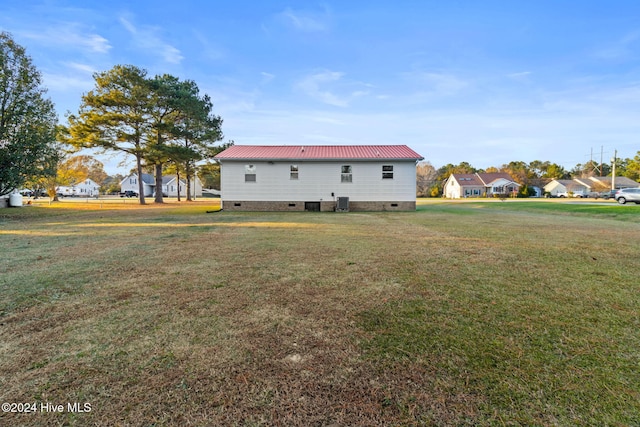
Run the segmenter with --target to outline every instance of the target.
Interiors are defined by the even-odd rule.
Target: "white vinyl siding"
[[[223,160],[221,164],[221,184],[222,198],[228,200],[265,201],[331,201],[338,197],[348,197],[353,201],[416,201],[416,176],[415,161],[400,162],[381,162],[354,161],[348,164],[338,161],[332,162],[312,161],[298,162],[299,173],[297,181],[291,179],[291,162],[254,162],[255,169],[259,175],[256,182],[246,183],[244,179],[246,162]],[[393,179],[381,179],[382,165],[393,165]],[[348,185],[342,181],[343,166],[350,166],[352,181]]]

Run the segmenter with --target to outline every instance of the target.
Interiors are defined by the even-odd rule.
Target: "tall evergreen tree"
[[[193,176],[193,161],[212,156],[209,151],[212,144],[222,138],[220,127],[222,120],[211,113],[212,104],[208,96],[200,97],[196,83],[190,80],[182,81],[168,74],[148,78],[146,71],[133,66],[117,65],[112,70],[94,75],[96,88],[83,96],[79,113],[69,117],[66,140],[77,147],[90,147],[124,152],[136,156],[136,168],[138,176],[142,176],[144,163],[152,167],[155,174],[155,203],[163,203],[163,165],[170,162],[184,167],[187,177]],[[142,180],[139,179],[140,204],[145,204]]]
[[[151,119],[152,137],[149,141],[146,158],[150,164],[154,165],[155,179],[155,203],[163,203],[162,182],[163,165],[171,160],[171,151],[168,144],[175,136],[175,123],[180,114],[180,109],[190,95],[190,81],[181,82],[177,77],[166,74],[161,76],[157,76],[148,81],[151,92],[151,102],[149,108]]]
[[[98,148],[104,151],[118,151],[133,155],[136,159],[136,169],[138,177],[140,204],[145,204],[142,177],[142,163],[148,151],[148,143],[152,130],[152,120],[150,112],[151,92],[145,70],[129,65],[118,65],[108,71],[94,74],[95,88],[83,96],[78,115],[68,116],[69,124],[65,141],[79,148]]]
[[[187,201],[191,201],[191,181],[195,174],[195,164],[198,160],[209,159],[227,147],[234,145],[232,141],[222,146],[216,146],[215,143],[223,138],[221,129],[222,119],[212,113],[213,105],[209,95],[199,96],[197,87],[194,83],[190,91],[190,96],[183,98],[179,116],[176,122],[174,144],[181,148],[175,152],[180,155],[184,167],[187,189]]]

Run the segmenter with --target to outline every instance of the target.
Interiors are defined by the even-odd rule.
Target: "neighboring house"
[[[514,181],[508,173],[476,173],[472,174],[451,174],[444,184],[444,197],[454,199],[472,197],[486,197],[515,195],[518,191],[520,185]]]
[[[186,197],[186,184],[183,178],[178,183],[176,175],[164,175],[163,180],[162,191],[164,196],[169,197],[177,197],[179,188],[181,197]],[[155,177],[150,174],[142,173],[143,193],[145,197],[151,197],[155,195]],[[121,188],[121,192],[132,191],[139,193],[138,178],[138,174],[133,174],[124,178],[120,184]],[[202,184],[197,176],[191,179],[191,194],[195,197],[202,197]]]
[[[627,188],[635,188],[640,187],[640,183],[626,177],[617,176],[614,183],[612,182],[613,178],[611,176],[605,177],[593,177],[587,178],[594,183],[600,188],[611,189],[614,184],[616,189]]]
[[[625,177],[615,177],[615,185],[612,181],[612,177],[590,177],[588,178],[575,178],[572,180],[554,179],[544,186],[545,193],[549,193],[553,197],[587,197],[595,192],[611,189],[614,184],[616,189],[627,188],[636,188],[640,187],[640,183]]]
[[[233,145],[213,158],[221,164],[221,201],[223,210],[263,211],[328,211],[341,210],[348,211],[416,210],[416,162],[424,158],[405,145],[310,146],[265,146]]]
[[[59,186],[56,188],[56,192],[65,196],[88,197],[97,197],[99,194],[100,185],[88,178],[78,183],[74,184],[70,186]]]
[[[592,190],[592,185],[585,181],[576,179],[572,180],[562,179],[554,179],[544,186],[544,191],[553,197],[586,197]]]
[[[138,175],[134,173],[126,177],[120,182],[121,192],[129,191],[133,191],[139,193],[139,181]],[[155,186],[155,179],[153,175],[144,173],[142,174],[143,190],[143,195],[146,197],[152,196],[154,194]]]
[[[170,197],[177,197],[179,189],[181,197],[186,197],[186,180],[182,179],[178,181],[176,175],[168,175],[163,177],[163,195]],[[202,183],[197,176],[192,178],[190,182],[191,188],[191,195],[194,197],[202,197]]]

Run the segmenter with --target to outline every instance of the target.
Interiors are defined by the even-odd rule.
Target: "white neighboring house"
[[[620,176],[615,177],[615,181],[612,176],[604,177],[594,177],[596,176],[588,178],[588,181],[591,181],[596,187],[603,188],[611,189],[614,185],[616,189],[629,188],[636,188],[640,187],[640,183],[637,182],[629,178]]]
[[[588,197],[592,190],[592,186],[588,184],[588,180],[582,180],[576,179],[572,180],[558,179],[554,179],[544,186],[544,191],[553,197]]]
[[[349,210],[357,211],[416,210],[416,163],[424,158],[405,145],[310,146],[271,146],[233,145],[213,158],[221,164],[221,201],[223,210],[261,211],[320,211]]]
[[[181,197],[186,197],[186,182],[181,178],[179,184],[176,175],[164,175],[163,180],[162,191],[164,196],[169,197],[177,197],[179,187]],[[134,173],[124,178],[120,184],[121,192],[132,191],[139,193],[138,179],[138,175]],[[150,174],[142,173],[143,193],[145,197],[151,197],[155,195],[155,177]],[[195,197],[202,197],[202,184],[197,176],[191,179],[191,194]]]
[[[139,193],[139,181],[138,175],[134,173],[126,177],[121,181],[120,186],[120,192],[130,191],[134,191],[135,193]],[[155,179],[153,175],[144,173],[142,174],[143,190],[143,195],[146,197],[152,196],[154,192],[155,184]]]
[[[186,180],[181,178],[178,183],[177,175],[168,175],[163,177],[163,195],[170,197],[177,197],[179,189],[181,197],[186,197]],[[202,183],[199,178],[196,176],[190,180],[191,191],[190,192],[192,196],[197,197],[202,197]]]
[[[635,188],[640,187],[640,183],[632,180],[626,177],[615,177],[615,181],[610,177],[591,177],[587,178],[574,178],[573,180],[565,179],[554,179],[544,186],[544,190],[549,193],[552,197],[588,197],[599,191],[606,189],[611,189],[614,184],[616,189],[627,188]]]
[[[56,188],[56,192],[64,196],[89,197],[97,197],[99,194],[100,185],[88,178],[78,183],[74,184],[70,186],[59,186]]]
[[[516,195],[520,185],[514,181],[508,173],[497,173],[452,174],[451,174],[444,184],[443,192],[445,197],[453,199],[472,197],[489,197],[505,195],[506,196]]]

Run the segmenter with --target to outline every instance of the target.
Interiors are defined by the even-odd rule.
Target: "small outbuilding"
[[[221,164],[221,202],[224,210],[259,211],[377,211],[390,210],[407,211],[416,209],[416,164],[424,158],[406,145],[309,146],[271,146],[233,145],[214,157]]]

